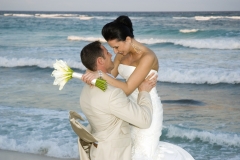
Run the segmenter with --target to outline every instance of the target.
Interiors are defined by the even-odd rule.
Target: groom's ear
[[[97,65],[101,65],[100,66],[104,65],[104,58],[102,57],[98,57],[97,60]]]

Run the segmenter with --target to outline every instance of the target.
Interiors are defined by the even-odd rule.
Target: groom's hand
[[[92,84],[91,83],[93,79],[97,79],[99,76],[98,72],[94,71],[96,72],[92,71],[91,71],[87,69],[85,73],[84,75],[83,73],[82,80],[82,81],[86,83],[91,86],[95,86]]]
[[[150,92],[152,88],[156,86],[157,80],[157,75],[153,73],[151,73],[140,85],[138,88],[139,92],[144,91]]]

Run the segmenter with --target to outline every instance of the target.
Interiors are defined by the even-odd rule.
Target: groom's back
[[[82,91],[80,98],[80,106],[83,112],[87,118],[91,127],[91,133],[99,140],[97,148],[92,147],[90,153],[94,157],[90,157],[94,160],[112,159],[119,160],[117,159],[131,160],[131,144],[130,127],[129,123],[117,117],[111,113],[110,104],[115,103],[113,93],[117,92],[121,95],[125,95],[122,90],[108,85],[108,89],[104,92],[96,87],[92,88],[87,85],[85,85]]]
[[[105,136],[104,137],[109,139],[116,138],[116,136],[123,135],[124,137],[129,136],[130,138],[130,134],[125,135],[121,133],[123,129],[126,134],[127,133],[130,132],[130,128],[129,123],[126,122],[121,119],[120,119],[111,113],[110,104],[111,101],[115,101],[111,95],[114,90],[119,90],[119,92],[123,92],[118,88],[113,87],[109,85],[108,84],[108,89],[104,92],[98,88],[96,87],[92,88],[87,85],[85,85],[82,91],[80,98],[80,106],[83,112],[86,116],[90,124],[92,129],[92,133],[97,135],[97,133],[102,132],[106,132]]]

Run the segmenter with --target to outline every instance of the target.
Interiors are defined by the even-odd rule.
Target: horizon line
[[[39,10],[0,10],[0,12],[5,12],[3,11],[7,12],[12,11],[14,12],[240,12],[240,10],[238,11],[229,10],[229,11],[228,10],[222,11],[221,10],[217,11],[47,11],[41,10],[43,11]]]

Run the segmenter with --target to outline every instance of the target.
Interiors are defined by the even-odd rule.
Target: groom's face
[[[102,44],[101,48],[103,49],[104,57],[105,57],[104,62],[104,66],[107,72],[107,73],[111,73],[111,71],[114,67],[114,64],[111,58],[112,58],[112,54],[108,52],[108,51]]]

